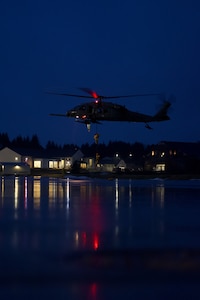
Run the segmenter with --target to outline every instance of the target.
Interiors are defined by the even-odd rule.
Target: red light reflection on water
[[[82,238],[83,246],[85,247],[87,244],[87,237],[86,232],[83,232],[82,234]]]
[[[81,230],[77,230],[74,235],[75,239],[75,245],[77,249],[89,249],[95,250],[99,249],[100,245],[100,236],[102,232],[106,226],[106,215],[104,210],[101,204],[102,202],[102,192],[99,187],[91,185],[87,186],[89,187],[83,186],[80,187],[80,195],[81,203],[80,207],[76,205],[76,217],[75,221],[77,222],[77,226]]]
[[[93,282],[95,283],[90,284],[89,290],[90,298],[88,299],[97,299],[97,283]]]
[[[93,239],[93,246],[94,250],[97,250],[99,247],[99,238],[97,234],[98,233],[95,233]]]
[[[99,291],[98,284],[96,282],[92,282],[90,283],[85,285],[79,285],[77,290],[76,288],[76,292],[77,292],[76,296],[80,296],[79,297],[75,299],[85,299],[92,300],[103,299],[99,297]]]
[[[79,233],[77,231],[76,238],[77,242],[78,240],[78,247],[85,248],[89,248],[95,250],[97,250],[98,249],[100,244],[99,235],[97,232],[91,234],[84,231]]]

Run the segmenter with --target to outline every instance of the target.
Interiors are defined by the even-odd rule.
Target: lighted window
[[[156,167],[155,171],[156,170],[158,172],[165,171],[165,164],[157,164]]]
[[[62,169],[64,168],[64,160],[63,159],[60,161],[59,161],[58,165],[59,163],[59,168]]]
[[[34,168],[41,168],[41,160],[35,160],[34,163]]]
[[[91,157],[89,160],[89,167],[92,167],[93,163],[93,159]]]
[[[51,161],[49,161],[49,168],[58,168],[58,162],[53,160]]]
[[[81,170],[82,169],[86,169],[87,165],[85,162],[81,162],[80,165]]]
[[[152,149],[151,155],[154,156],[155,155],[155,151],[153,150]]]

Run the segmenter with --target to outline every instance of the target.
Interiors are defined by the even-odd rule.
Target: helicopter
[[[81,88],[82,92],[83,91],[89,94],[87,95],[79,95],[75,94],[63,93],[47,92],[55,95],[64,96],[82,98],[91,98],[94,100],[92,102],[88,102],[78,105],[73,108],[69,110],[64,114],[51,113],[50,116],[69,117],[74,118],[76,121],[86,125],[88,131],[90,131],[91,125],[92,123],[101,124],[102,121],[107,121],[130,122],[138,122],[145,123],[145,126],[148,130],[153,128],[148,124],[151,122],[159,122],[163,121],[170,120],[170,118],[167,114],[168,110],[171,105],[171,102],[165,99],[161,108],[157,111],[155,115],[149,115],[137,112],[132,111],[128,109],[123,105],[105,101],[105,100],[109,99],[113,99],[133,97],[153,96],[157,96],[161,94],[137,94],[121,96],[103,96],[98,94],[93,90],[86,88]]]

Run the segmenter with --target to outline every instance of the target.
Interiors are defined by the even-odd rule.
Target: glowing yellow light
[[[19,192],[19,178],[17,177],[15,177],[14,186],[15,190],[14,191],[14,196],[15,210],[18,206],[18,202]]]
[[[156,171],[160,172],[161,171],[165,171],[165,164],[157,164],[156,167]]]
[[[41,168],[41,161],[39,160],[35,160],[34,163],[34,168]]]

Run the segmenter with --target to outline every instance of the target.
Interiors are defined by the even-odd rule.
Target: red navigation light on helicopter
[[[95,99],[99,98],[98,94],[94,91],[93,90],[91,94]]]

